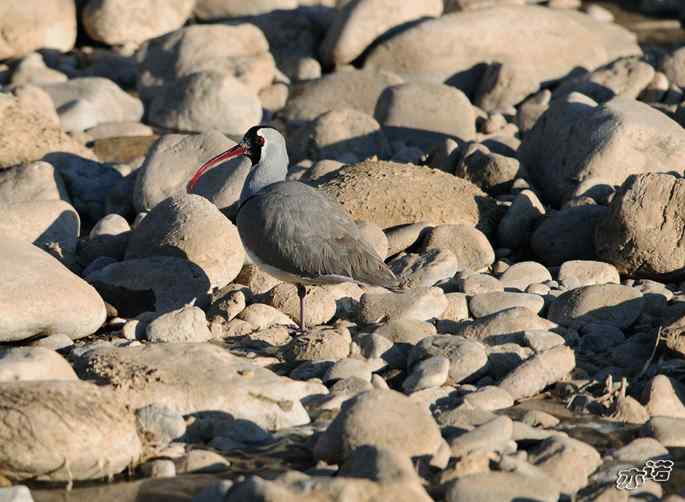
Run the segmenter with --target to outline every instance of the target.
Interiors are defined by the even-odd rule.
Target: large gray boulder
[[[378,37],[397,26],[426,17],[437,17],[441,15],[443,10],[443,0],[428,0],[416,2],[396,2],[392,0],[359,0],[361,1],[347,1],[337,13],[327,32],[320,51],[323,62],[329,65],[349,63],[355,59]]]
[[[606,102],[617,96],[635,99],[645,90],[652,81],[655,75],[655,70],[653,66],[638,57],[628,57],[619,59],[599,68],[592,72],[587,72],[564,80],[554,91],[553,99],[558,99],[573,92],[579,92],[588,96],[598,102]]]
[[[475,139],[475,112],[468,98],[459,89],[438,83],[426,82],[412,82],[389,87],[380,95],[375,112],[375,116],[390,139],[400,141],[426,149],[447,138],[457,138],[463,141]]]
[[[402,79],[391,72],[350,70],[341,72],[336,72],[315,80],[306,81],[292,86],[287,104],[281,113],[288,121],[296,123],[305,123],[315,119],[322,114],[337,108],[345,108],[357,110],[373,116],[379,96],[386,87],[402,83]]]
[[[553,301],[549,308],[548,316],[551,321],[564,325],[576,323],[585,324],[598,322],[610,325],[620,329],[626,328],[633,324],[640,315],[646,303],[642,293],[635,288],[616,284],[598,284],[578,288],[565,292]]]
[[[268,42],[268,46],[275,60],[279,70],[292,80],[305,80],[319,77],[321,73],[320,65],[316,58],[324,33],[325,28],[331,20],[327,15],[331,10],[321,8],[318,12],[325,15],[310,15],[315,12],[305,7],[305,2],[319,4],[320,0],[299,0],[299,5],[306,8],[284,10],[276,8],[278,3],[282,3],[287,0],[253,0],[249,2],[242,0],[230,0],[232,4],[240,3],[242,9],[254,9],[270,4],[276,9],[266,13],[236,18],[228,21],[229,25],[247,23],[255,26],[261,30]],[[211,0],[221,2],[226,6],[226,0]],[[309,67],[311,71],[306,70],[302,72],[303,67]],[[331,6],[331,0],[324,0]]]
[[[39,201],[17,203],[2,207],[3,216],[0,220],[0,235],[14,239],[32,243],[44,249],[52,249],[56,252],[63,255],[73,255],[76,251],[80,229],[80,221],[78,213],[69,203],[61,200],[37,200]]]
[[[103,324],[106,318],[106,311],[104,301],[93,288],[66,268],[56,259],[32,244],[3,237],[0,246],[0,327],[0,342],[23,340],[36,335],[64,334],[74,339],[84,337],[93,333]]]
[[[394,449],[411,457],[435,455],[445,443],[437,424],[425,407],[396,391],[377,389],[360,394],[345,402],[340,412],[322,435],[318,439],[314,449],[314,456],[330,463],[340,463],[348,457],[355,448],[364,445],[369,445]]]
[[[141,98],[146,102],[156,97],[162,87],[173,86],[178,81],[196,73],[213,72],[236,79],[255,94],[261,89],[272,83],[276,66],[269,51],[269,44],[260,29],[251,24],[244,23],[233,26],[218,24],[189,26],[149,41],[139,50],[136,56],[139,63],[139,76],[137,86]]]
[[[685,243],[682,238],[685,221],[683,210],[685,203],[685,180],[670,174],[657,174],[652,173],[632,176],[625,182],[612,201],[607,215],[598,222],[594,236],[595,249],[599,258],[615,265],[619,272],[630,276],[669,279],[682,279],[685,275]]]
[[[143,105],[141,101],[125,92],[109,79],[97,77],[85,77],[72,79],[65,82],[53,83],[41,86],[50,96],[58,112],[62,126],[68,132],[82,131],[104,123],[129,121],[136,122],[143,118]]]
[[[292,163],[305,158],[317,161],[323,159],[334,159],[342,161],[363,160],[376,156],[386,158],[390,156],[390,145],[378,122],[371,116],[357,109],[337,108],[323,114],[301,129],[290,141],[290,159]]]
[[[131,234],[126,252],[126,259],[154,256],[172,256],[184,258],[199,266],[209,278],[211,286],[221,288],[234,280],[242,268],[245,258],[245,253],[236,227],[209,201],[198,195],[180,193],[157,204],[136,227]]]
[[[95,40],[111,45],[136,44],[179,28],[183,25],[190,15],[195,4],[195,0],[147,0],[143,2],[136,0],[94,0],[86,3],[82,15],[83,26],[89,36]]]
[[[595,68],[623,56],[641,54],[634,35],[617,25],[601,23],[582,13],[528,6],[503,6],[482,10],[447,14],[439,18],[422,22],[381,43],[372,50],[365,63],[365,68],[384,69],[395,72],[408,79],[440,82],[451,81],[469,94],[475,91],[482,76],[482,63],[492,63],[486,83],[487,88],[479,90],[479,94],[495,94],[496,98],[487,100],[495,107],[505,107],[518,103],[528,95],[537,91],[541,83],[563,78],[576,67]]]
[[[214,71],[192,73],[162,87],[149,103],[148,117],[151,124],[172,130],[195,132],[205,132],[217,129],[227,134],[239,136],[251,126],[261,121],[262,109],[257,93],[231,75]]]
[[[22,164],[8,169],[0,170],[0,205],[24,202],[30,202],[46,200],[63,200],[69,202],[69,197],[62,177],[49,163],[42,161],[37,161],[26,164]]]
[[[194,135],[167,134],[163,136],[151,146],[136,178],[133,194],[133,205],[136,211],[148,211],[163,200],[186,189],[186,184],[203,163],[237,144],[216,130],[210,132]],[[194,189],[194,193],[204,196],[220,209],[227,209],[229,215],[235,212],[243,185],[251,166],[250,159],[240,158],[219,164],[202,176]]]
[[[559,211],[549,212],[532,234],[530,241],[530,247],[537,258],[547,266],[557,266],[568,260],[591,260],[595,258],[593,239],[597,222],[607,214],[607,207],[598,205],[585,205],[574,207],[565,207]]]
[[[27,0],[25,1],[8,1],[0,3],[0,32],[2,36],[0,40],[0,60],[21,56],[41,48],[55,49],[64,52],[71,50],[76,40],[77,30],[76,7],[74,0],[53,0],[49,2],[42,0]]]
[[[558,207],[573,196],[585,193],[591,195],[603,186],[621,185],[630,174],[678,170],[685,162],[685,131],[680,125],[649,105],[628,98],[618,97],[597,107],[595,102],[583,95],[571,94],[568,99],[555,101],[526,136],[519,150],[520,159],[528,170],[532,182],[541,190],[544,200]]]

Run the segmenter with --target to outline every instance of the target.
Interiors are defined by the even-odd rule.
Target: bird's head
[[[202,175],[212,168],[221,163],[236,157],[242,156],[250,158],[253,167],[259,164],[262,159],[272,155],[285,154],[287,159],[285,140],[283,137],[274,127],[258,125],[249,129],[240,142],[231,148],[223,152],[204,163],[195,173],[187,185],[187,192],[191,193]]]

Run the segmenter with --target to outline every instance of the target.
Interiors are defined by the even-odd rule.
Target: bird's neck
[[[241,193],[240,200],[241,205],[248,199],[255,195],[260,191],[268,186],[278,182],[282,182],[286,179],[288,164],[287,156],[284,161],[276,162],[267,162],[263,161],[259,163],[251,169],[247,177]]]

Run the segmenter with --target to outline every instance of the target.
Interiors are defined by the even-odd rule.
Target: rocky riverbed
[[[0,501],[31,502],[446,501],[685,500],[685,56],[682,2],[665,0],[610,2],[496,0],[3,0],[0,14]],[[248,159],[228,161],[204,176],[190,195],[185,184],[202,163],[235,144],[249,126],[270,123],[287,137],[291,166],[288,177],[318,188],[343,205],[404,285],[401,293],[349,284],[308,287],[305,335],[295,329],[299,308],[296,286],[279,281],[249,262],[234,223],[240,191],[251,165]]]

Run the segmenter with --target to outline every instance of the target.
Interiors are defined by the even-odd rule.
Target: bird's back
[[[259,193],[244,202],[238,214],[237,221],[240,236],[246,248],[260,261],[287,273],[316,282],[324,282],[328,279],[343,278],[370,285],[397,288],[399,282],[372,247],[362,236],[356,224],[341,206],[319,191],[300,182],[279,182],[262,189]]]

